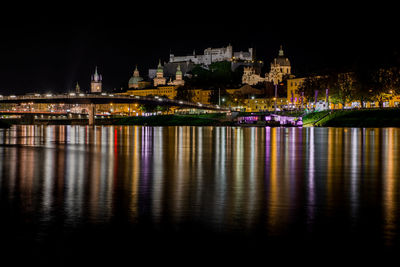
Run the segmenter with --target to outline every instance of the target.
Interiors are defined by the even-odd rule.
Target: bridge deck
[[[4,96],[0,96],[0,104],[3,103],[55,103],[78,104],[107,104],[116,103],[125,104],[136,103],[143,104],[150,103],[159,105],[174,106],[190,108],[210,110],[229,111],[229,109],[221,107],[217,105],[210,105],[179,100],[173,100],[165,98],[156,97],[128,96],[115,95],[81,94],[77,95],[69,94],[65,94],[61,95],[42,95]]]

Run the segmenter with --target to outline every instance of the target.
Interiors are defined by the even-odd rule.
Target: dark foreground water
[[[202,261],[262,258],[267,260],[280,254],[290,258],[294,255],[313,258],[320,253],[327,257],[336,258],[342,255],[383,255],[396,253],[400,246],[400,183],[400,128],[374,129],[344,128],[243,128],[217,127],[105,127],[59,126],[18,126],[7,130],[0,130],[0,211],[1,263],[5,259],[20,263],[74,266],[82,263],[93,266],[103,263],[115,266],[123,266],[122,262],[134,262],[138,259],[171,261],[182,260],[186,256],[190,257],[187,266]]]

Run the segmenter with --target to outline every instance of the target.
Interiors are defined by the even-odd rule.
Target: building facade
[[[277,84],[283,81],[285,77],[291,77],[291,66],[290,62],[288,58],[284,57],[284,53],[281,45],[278,55],[278,57],[274,59],[271,63],[270,68],[270,72],[265,74],[265,77],[263,77],[258,73],[254,67],[245,67],[244,72],[242,78],[242,83],[245,84],[254,85],[258,83],[267,82],[271,82]]]
[[[287,80],[287,102],[291,105],[295,107],[300,106],[302,102],[302,100],[299,91],[299,87],[300,89],[303,82],[304,82],[305,78],[293,78]]]
[[[183,76],[182,73],[180,66],[181,65],[178,65],[177,70],[175,76],[175,80],[172,81],[172,79],[168,84],[168,85],[183,86],[185,83],[182,76]]]
[[[244,100],[244,107],[246,112],[260,112],[273,111],[275,108],[275,99],[273,98],[250,98]],[[285,98],[277,98],[276,101],[276,105],[278,110],[280,110],[284,109],[287,105],[287,99]]]
[[[163,68],[161,64],[161,60],[160,59],[158,66],[156,74],[156,76],[153,80],[153,82],[154,86],[165,85],[166,85],[166,78],[164,77],[164,73]]]
[[[177,93],[177,86],[159,86],[156,88],[134,89],[128,90],[127,91],[123,93],[119,93],[118,95],[122,95],[141,96],[164,96],[170,99],[174,99]]]
[[[192,55],[182,56],[175,56],[174,54],[170,54],[169,62],[173,63],[176,62],[191,62],[195,64],[205,65],[207,66],[214,62],[227,61],[232,61],[233,59],[238,60],[253,60],[253,49],[249,47],[248,51],[233,52],[233,48],[230,44],[226,47],[218,48],[209,48],[205,49],[203,55],[196,55],[194,50]]]
[[[268,78],[263,77],[259,74],[256,73],[256,69],[253,67],[244,67],[242,79],[242,83],[244,84],[253,85],[264,82],[269,81]]]

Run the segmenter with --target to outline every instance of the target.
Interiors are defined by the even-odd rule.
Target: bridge
[[[175,100],[154,96],[156,97],[128,95],[100,94],[79,94],[71,93],[69,94],[62,94],[58,95],[48,94],[40,94],[16,96],[17,95],[4,96],[0,96],[0,104],[23,104],[21,103],[52,104],[60,103],[69,104],[82,104],[88,106],[89,125],[94,125],[96,112],[96,104],[151,104],[163,106],[171,106],[196,109],[220,111],[225,112],[231,111],[227,108],[221,107],[217,105],[210,105],[179,100]],[[21,115],[21,112],[17,113]]]

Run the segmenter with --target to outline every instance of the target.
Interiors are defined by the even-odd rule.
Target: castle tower
[[[101,93],[102,89],[102,75],[99,75],[97,70],[97,66],[96,66],[94,75],[92,75],[91,80],[91,93]]]
[[[231,44],[229,42],[229,44],[226,48],[226,52],[225,56],[226,58],[230,58],[230,60],[233,56],[233,48]]]

